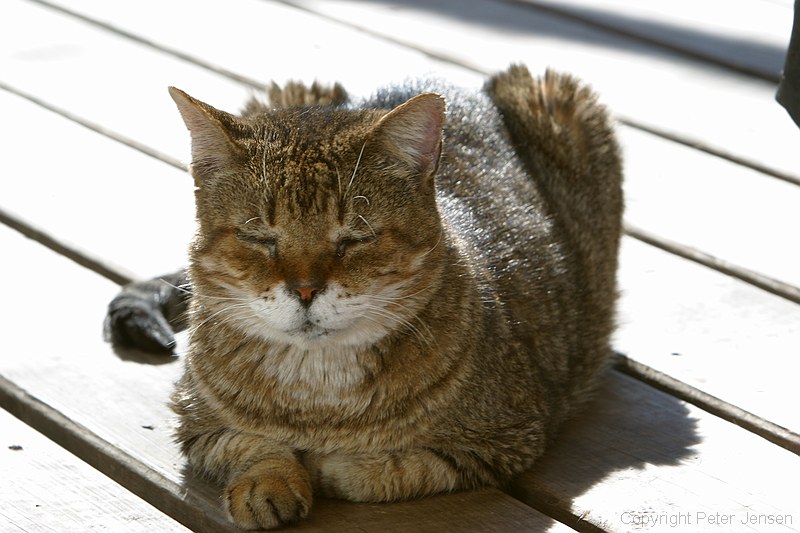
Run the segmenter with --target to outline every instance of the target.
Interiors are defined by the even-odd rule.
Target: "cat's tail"
[[[548,71],[543,77],[534,79],[525,67],[513,66],[487,81],[486,90],[500,110],[516,150],[541,189],[549,205],[555,210],[561,231],[570,245],[578,270],[579,289],[585,294],[584,318],[582,327],[586,328],[584,348],[572,366],[573,372],[585,372],[589,378],[610,354],[609,340],[614,324],[614,311],[616,296],[616,274],[623,208],[621,156],[608,113],[598,102],[594,92],[571,76]]]
[[[315,81],[309,86],[297,81],[289,81],[282,87],[273,82],[268,90],[268,95],[271,106],[276,107],[305,106],[339,106],[347,102],[348,96],[344,88],[338,82],[331,86],[323,85]]]
[[[283,87],[274,82],[265,90],[268,104],[257,98],[251,98],[241,113],[246,116],[261,113],[276,108],[303,106],[341,106],[349,102],[349,97],[343,86],[338,83],[329,86],[321,84],[315,81],[310,86],[298,81],[289,81]]]

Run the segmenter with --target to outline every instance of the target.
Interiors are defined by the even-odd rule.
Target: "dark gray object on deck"
[[[795,0],[794,19],[792,34],[786,58],[783,72],[781,78],[776,97],[778,101],[789,113],[797,125],[800,126],[800,0]]]

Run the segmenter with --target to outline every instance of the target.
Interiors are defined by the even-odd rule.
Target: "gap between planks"
[[[66,417],[60,412],[32,396],[4,377],[0,375],[0,407],[33,428],[146,501],[151,505],[195,531],[207,531],[211,525],[215,531],[232,532],[236,531],[230,524],[219,517],[219,513],[212,511],[211,504],[206,498],[198,497],[194,491],[185,489],[99,437],[80,424]]]
[[[89,130],[104,136],[136,150],[150,157],[182,170],[187,170],[187,166],[176,159],[122,134],[111,130],[59,107],[53,105],[36,96],[12,86],[0,80],[0,89],[19,97],[60,116]]]
[[[260,91],[267,86],[266,82],[249,77],[203,60],[193,55],[146,38],[108,23],[45,0],[27,0],[30,2],[42,6],[143,45]],[[616,119],[621,124],[679,144],[693,148],[713,156],[751,169],[768,176],[800,186],[800,177],[731,153],[726,150],[680,134],[676,134],[623,115],[616,114]],[[291,0],[273,0],[274,2],[349,28],[386,42],[416,51],[434,60],[450,64],[484,76],[491,76],[493,72],[454,56],[421,46],[420,44],[389,36],[353,22],[332,17]],[[541,7],[522,0],[503,0],[507,4],[522,5],[535,9]],[[552,14],[568,17],[559,11]],[[615,33],[614,31],[598,26],[602,29]],[[543,7],[542,11],[551,12]]]
[[[669,394],[700,408],[709,413],[730,422],[775,444],[795,454],[800,456],[800,435],[781,426],[729,403],[655,369],[619,353],[614,353],[612,361],[613,368],[661,391]]]
[[[202,60],[194,56],[127,31],[112,24],[92,18],[59,5],[43,0],[28,0],[28,1],[82,21],[91,25],[133,41],[210,71],[249,86],[259,89],[266,87],[265,83]]]
[[[0,206],[0,223],[12,228],[26,237],[31,239],[84,267],[120,285],[124,285],[134,281],[134,277],[123,269],[85,251],[65,243],[46,232],[36,227],[31,223],[22,219],[6,210]]]
[[[642,242],[683,258],[705,266],[721,273],[741,280],[749,284],[793,302],[800,305],[800,288],[738,265],[734,264],[692,247],[675,242],[633,225],[626,222],[624,226],[625,234]]]
[[[0,452],[0,469],[3,473],[3,483],[0,487],[0,530],[6,532],[45,532],[122,531],[128,533],[149,533],[156,531],[163,533],[192,533],[172,518],[162,513],[146,502],[20,420],[4,409],[0,409],[0,438],[3,442]]]

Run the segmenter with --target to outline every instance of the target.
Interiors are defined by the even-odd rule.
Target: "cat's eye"
[[[370,236],[369,237],[355,238],[347,238],[341,239],[338,243],[336,253],[337,257],[341,258],[345,256],[348,250],[353,248],[370,242],[374,240],[374,237]]]
[[[236,237],[245,242],[263,247],[267,250],[270,257],[275,257],[277,254],[277,242],[275,238],[265,237],[263,236],[246,233],[240,230],[236,230]]]

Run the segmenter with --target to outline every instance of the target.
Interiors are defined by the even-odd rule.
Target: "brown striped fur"
[[[386,89],[367,101],[351,103],[342,89],[295,84],[271,90],[272,105],[250,103],[241,118],[219,111],[172,88],[171,93],[191,133],[198,225],[188,270],[192,286],[190,350],[172,402],[180,418],[178,438],[192,468],[224,485],[224,504],[235,524],[249,529],[278,527],[308,515],[315,494],[361,501],[388,501],[503,483],[533,464],[561,422],[585,401],[609,352],[622,207],[620,158],[607,116],[591,92],[571,77],[550,73],[536,81],[521,66],[493,77],[477,94],[427,82]]]

